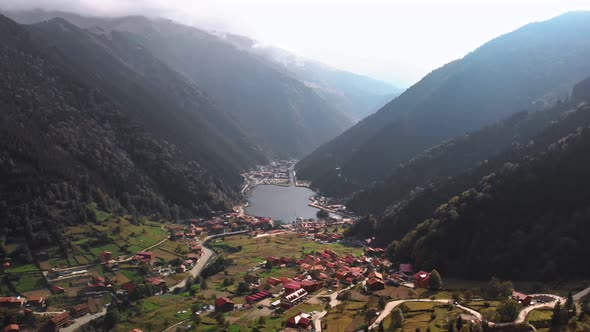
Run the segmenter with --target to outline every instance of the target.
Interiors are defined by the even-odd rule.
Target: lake
[[[284,223],[291,223],[297,217],[301,217],[305,219],[316,218],[316,213],[318,209],[307,206],[310,202],[309,198],[316,193],[308,188],[292,186],[287,187],[271,185],[258,185],[248,192],[247,196],[251,205],[246,207],[246,211],[249,215],[265,217],[269,217],[275,220],[280,220]]]

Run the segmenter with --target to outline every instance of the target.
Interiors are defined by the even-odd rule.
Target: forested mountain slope
[[[224,166],[221,160],[209,156],[233,144],[211,146],[209,141],[200,141],[198,136],[185,138],[195,139],[193,144],[176,145],[167,137],[161,135],[162,128],[155,128],[156,121],[148,118],[159,116],[163,126],[175,127],[181,135],[188,135],[176,121],[192,124],[197,135],[214,135],[215,131],[199,114],[205,107],[209,113],[216,109],[192,87],[186,86],[177,95],[192,98],[193,106],[181,110],[179,106],[168,104],[164,107],[161,99],[147,99],[154,103],[148,111],[147,105],[130,102],[132,89],[141,89],[149,84],[139,72],[128,69],[121,74],[129,76],[128,80],[112,84],[128,86],[130,90],[117,90],[99,82],[107,79],[109,70],[123,70],[124,67],[105,65],[95,72],[83,71],[67,56],[61,53],[60,46],[49,46],[38,31],[32,33],[26,28],[0,15],[0,218],[2,235],[14,239],[24,234],[29,247],[34,248],[56,243],[64,248],[61,226],[87,222],[93,213],[88,211],[88,204],[97,202],[101,209],[117,214],[152,215],[172,218],[208,213],[212,210],[227,209],[230,201],[236,199],[234,180],[225,181],[213,167],[229,172],[232,166]],[[72,34],[78,33],[60,19],[34,30],[56,26]],[[246,165],[254,161],[235,155],[236,163]],[[80,48],[75,56],[85,56],[86,44],[77,44]],[[104,50],[91,48],[98,59]],[[210,164],[201,165],[201,157],[210,160]],[[78,38],[71,38],[70,43],[78,42]],[[80,33],[81,40],[89,36]]]
[[[411,159],[399,164],[387,179],[375,183],[366,189],[358,192],[347,203],[348,208],[360,214],[380,214],[389,206],[394,205],[415,191],[421,190],[432,182],[445,181],[466,171],[495,156],[508,148],[527,145],[536,133],[552,121],[557,119],[562,111],[568,107],[568,103],[561,103],[544,111],[530,112],[523,111],[516,113],[508,118],[471,133],[445,141],[422,152]]]
[[[529,280],[585,277],[590,273],[590,266],[580,262],[579,257],[590,252],[590,242],[586,239],[590,228],[590,144],[590,129],[587,124],[550,145],[545,152],[510,163],[506,163],[494,172],[482,178],[477,185],[452,198],[446,203],[437,208],[433,214],[392,248],[393,256],[400,261],[412,261],[421,268],[426,269],[435,267],[444,273],[465,278],[487,278],[491,275]],[[590,107],[586,105],[578,111],[590,113]]]
[[[297,164],[299,178],[312,180],[314,185],[327,195],[347,195],[366,186],[373,181],[382,179],[399,164],[438,142],[482,127],[518,111],[539,109],[551,104],[568,93],[574,84],[590,74],[590,40],[586,37],[590,32],[590,12],[575,12],[560,16],[545,22],[533,23],[488,42],[462,59],[450,63],[432,72],[376,113],[362,121],[338,137],[318,149]]]
[[[588,144],[590,123],[590,107],[587,102],[579,102],[590,97],[590,86],[587,79],[575,86],[569,103],[562,103],[544,112],[556,119],[529,139],[524,137],[505,151],[458,176],[429,183],[423,190],[417,190],[389,209],[379,218],[365,218],[350,231],[348,235],[375,236],[378,243],[385,244],[393,241],[388,251],[397,261],[412,261],[422,268],[438,268],[450,275],[474,278],[488,278],[491,274],[513,278],[555,278],[562,273],[569,273],[568,277],[581,276],[588,272],[571,260],[571,251],[586,252],[589,248],[583,246],[585,230],[588,226],[589,176]],[[516,116],[500,124],[524,122]],[[555,118],[552,114],[565,110]]]
[[[69,13],[57,12],[34,11],[10,13],[18,21],[26,23],[38,22],[55,17],[62,17],[79,26],[98,32],[119,31],[128,38],[133,39],[157,58],[173,69],[187,77],[210,96],[221,108],[234,116],[249,135],[261,142],[266,151],[274,157],[301,157],[342,132],[353,124],[353,119],[345,114],[339,107],[288,72],[282,66],[263,57],[240,49],[233,44],[219,37],[198,29],[162,19],[150,19],[139,16],[112,18],[84,17]]]
[[[400,169],[399,177],[392,177],[405,186],[399,189],[387,182],[361,195],[355,203],[359,204],[381,194],[390,197],[398,197],[377,217],[366,217],[347,233],[352,236],[375,236],[378,243],[387,244],[394,240],[399,240],[419,223],[426,219],[437,207],[446,202],[449,198],[477,185],[481,178],[495,171],[507,162],[515,162],[528,156],[537,154],[546,150],[548,146],[571,133],[581,126],[590,125],[590,113],[587,107],[578,106],[580,100],[587,97],[589,89],[586,80],[576,85],[569,102],[561,102],[549,109],[534,113],[520,113],[498,123],[428,150]],[[488,146],[489,151],[494,151],[500,147],[503,140],[506,148],[502,151],[476,161],[477,157],[484,155],[481,150]],[[427,175],[432,177],[415,188],[410,188],[413,181],[422,181]],[[474,161],[472,165],[464,165],[460,158]],[[462,168],[465,170],[453,176],[449,175],[451,171],[455,172]],[[507,136],[511,141],[498,138],[498,134]]]
[[[133,40],[118,32],[92,33],[59,18],[26,27],[33,37],[50,52],[57,49],[60,53],[52,53],[54,61],[58,62],[79,80],[101,89],[110,98],[120,104],[128,116],[168,141],[180,147],[193,158],[229,183],[237,186],[242,182],[239,172],[265,160],[262,149],[256,145],[241,128],[233,117],[219,109],[208,97],[192,83],[153,57],[151,53]]]

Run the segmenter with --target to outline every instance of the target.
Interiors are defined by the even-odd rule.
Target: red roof
[[[8,325],[4,328],[4,330],[5,332],[14,331],[19,331],[19,329],[20,329],[18,324],[10,324]]]
[[[264,299],[264,298],[272,296],[272,295],[270,292],[266,291],[262,291],[248,296],[245,298],[246,302],[255,302]]]
[[[420,271],[413,275],[414,280],[425,280],[429,279],[430,273],[426,272],[421,270],[422,271]]]
[[[215,300],[215,306],[217,307],[221,307],[227,304],[233,304],[233,301],[230,299],[226,297],[222,297]]]

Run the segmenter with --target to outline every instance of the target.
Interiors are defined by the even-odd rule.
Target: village
[[[270,218],[247,216],[238,210],[209,218],[195,218],[176,224],[161,225],[163,238],[152,245],[127,256],[105,250],[98,253],[96,262],[72,267],[53,267],[42,272],[48,291],[28,293],[38,295],[7,297],[0,298],[0,308],[20,311],[27,317],[35,317],[34,324],[10,324],[4,332],[27,330],[75,331],[83,323],[107,315],[111,307],[120,308],[121,303],[140,304],[149,318],[134,319],[129,315],[116,326],[117,331],[149,331],[155,328],[163,330],[173,325],[189,329],[201,330],[208,326],[232,326],[235,331],[248,328],[255,319],[262,331],[293,330],[319,330],[338,331],[344,326],[363,326],[376,328],[390,317],[386,304],[398,301],[434,301],[437,306],[452,305],[454,309],[446,313],[456,315],[468,323],[480,322],[486,319],[476,309],[482,309],[477,298],[469,298],[470,306],[462,306],[446,292],[432,292],[430,283],[431,271],[416,271],[411,264],[389,261],[384,249],[371,247],[367,243],[347,242],[342,234],[355,220],[343,218],[320,220],[295,220],[292,224],[278,225]],[[531,296],[516,292],[510,296],[524,307],[545,306],[563,298],[551,295]]]
[[[247,215],[241,205],[228,213],[218,212],[207,218],[194,218],[171,223],[111,215],[93,206],[96,216],[96,223],[64,229],[72,244],[67,256],[61,259],[58,252],[49,250],[38,255],[36,264],[24,264],[7,258],[3,263],[1,290],[4,297],[0,297],[0,308],[6,320],[15,322],[4,327],[5,332],[30,331],[76,331],[86,324],[117,320],[111,327],[116,331],[144,332],[175,330],[206,331],[249,331],[254,323],[258,331],[354,331],[367,329],[392,330],[417,327],[438,329],[458,320],[467,324],[523,324],[530,317],[546,321],[548,308],[565,301],[564,295],[538,294],[528,295],[512,290],[502,296],[519,304],[519,315],[507,322],[501,320],[495,310],[504,302],[497,298],[486,298],[479,288],[447,285],[443,288],[439,272],[415,269],[409,262],[391,262],[384,248],[372,247],[372,239],[352,240],[345,237],[345,232],[357,220],[340,202],[318,195],[311,197],[309,205],[319,209],[318,218],[306,220],[298,218],[289,223],[279,223],[268,217]],[[293,161],[277,161],[245,174],[246,189],[259,184],[288,185],[294,180]],[[403,307],[406,320],[404,324],[394,317],[398,307]],[[424,312],[431,316],[424,324]]]

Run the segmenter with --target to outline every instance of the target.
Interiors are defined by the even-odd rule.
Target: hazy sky
[[[16,9],[36,7],[80,12],[85,14],[106,15],[141,14],[167,17],[198,26],[239,33],[325,63],[335,67],[369,75],[402,86],[407,86],[415,82],[432,70],[450,61],[461,57],[492,38],[515,29],[530,22],[544,20],[571,10],[590,10],[590,0],[334,0],[0,0],[0,6]]]

